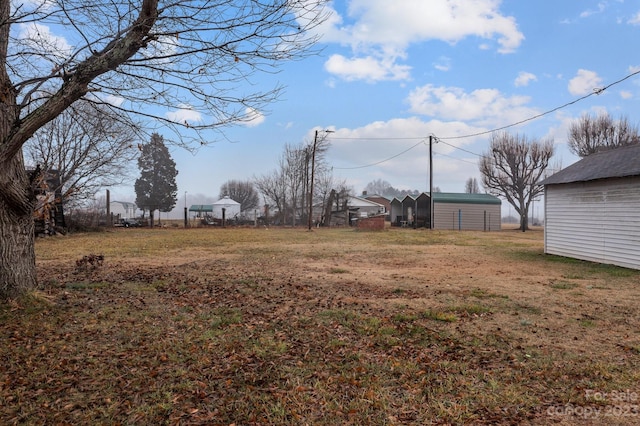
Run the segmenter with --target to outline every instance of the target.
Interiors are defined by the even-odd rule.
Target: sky
[[[342,0],[329,3],[330,17],[318,30],[320,54],[282,65],[278,74],[257,76],[256,87],[284,84],[285,90],[279,101],[269,105],[269,111],[257,111],[253,121],[225,129],[225,138],[193,154],[177,147],[170,150],[179,171],[177,212],[188,205],[217,201],[221,184],[229,180],[249,180],[275,171],[285,145],[312,142],[316,130],[331,130],[327,158],[336,179],[345,180],[357,196],[372,180],[383,179],[396,188],[429,191],[429,136],[433,136],[433,186],[444,192],[464,192],[466,179],[479,178],[478,159],[487,150],[492,129],[502,129],[534,139],[553,138],[556,151],[553,163],[565,167],[578,160],[566,147],[568,125],[585,113],[607,112],[615,118],[626,116],[633,125],[640,123],[640,75],[632,75],[640,70],[640,2],[625,0],[428,0]],[[130,186],[112,189],[112,200],[134,201],[133,179]]]

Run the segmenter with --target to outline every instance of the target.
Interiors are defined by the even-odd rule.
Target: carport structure
[[[417,196],[412,196],[408,195],[401,199],[395,198],[391,201],[391,217],[392,225],[404,227],[429,227],[430,221],[430,209],[429,207],[430,199],[427,193],[423,193]]]

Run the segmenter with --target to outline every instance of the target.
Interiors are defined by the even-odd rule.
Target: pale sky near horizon
[[[248,180],[275,170],[285,144],[296,144],[312,140],[315,129],[332,129],[327,158],[337,179],[345,179],[357,196],[371,180],[382,179],[397,188],[429,190],[428,136],[435,136],[442,140],[434,145],[434,185],[446,192],[464,192],[464,182],[471,177],[480,178],[477,159],[487,150],[490,130],[525,121],[520,125],[506,128],[509,132],[526,134],[530,139],[554,138],[557,153],[555,160],[565,167],[578,160],[565,148],[568,125],[583,114],[606,111],[614,117],[626,116],[634,125],[640,123],[640,74],[618,81],[640,70],[640,58],[635,45],[640,38],[640,2],[625,0],[542,0],[532,1],[510,0],[343,0],[330,3],[331,17],[320,29],[320,54],[300,61],[282,64],[281,73],[257,77],[256,84],[268,88],[279,82],[287,88],[282,98],[266,111],[257,112],[251,124],[227,128],[226,138],[193,155],[178,148],[170,150],[178,169],[178,210],[186,205],[215,202],[221,185],[231,179]],[[133,179],[130,186],[112,189],[112,199],[134,201]]]

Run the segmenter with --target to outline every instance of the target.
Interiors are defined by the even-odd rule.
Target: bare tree
[[[313,193],[311,197],[311,175],[322,176],[330,172],[325,154],[330,145],[325,136],[315,139],[315,167],[313,155],[313,143],[286,144],[278,163],[278,168],[269,174],[254,178],[256,186],[265,198],[276,206],[281,217],[282,223],[288,223],[294,226],[305,219],[309,219],[309,202],[314,203],[320,199],[319,191],[317,186],[313,186]]]
[[[376,179],[365,186],[364,190],[369,194],[375,194],[383,196],[392,197],[402,198],[407,195],[416,196],[420,194],[420,190],[408,190],[398,189],[394,187],[388,182],[385,180],[380,179]],[[439,189],[434,187],[434,192],[440,192]]]
[[[289,207],[288,215],[292,226],[296,226],[296,219],[303,219],[305,200],[306,176],[307,178],[306,165],[306,149],[302,146],[297,146],[286,144],[283,155],[281,157],[279,165],[285,176],[288,193]]]
[[[465,183],[465,193],[470,193],[475,194],[480,193],[480,189],[476,178],[469,178]]]
[[[315,202],[321,215],[320,217],[314,217],[313,220],[318,222],[323,225],[328,225],[328,221],[327,206],[329,206],[329,215],[331,211],[331,193],[337,188],[339,192],[348,187],[346,180],[336,180],[330,169],[325,168],[320,171],[316,178],[316,183],[314,187],[315,198]]]
[[[583,115],[580,119],[571,124],[568,133],[568,146],[571,152],[581,157],[584,157],[604,149],[608,149],[640,143],[640,135],[637,125],[632,125],[626,117],[622,117],[618,120],[614,120],[608,113],[593,116],[587,114]]]
[[[0,247],[0,296],[8,297],[18,295],[36,286],[33,212],[34,198],[32,180],[25,170],[22,147],[33,134],[81,98],[103,105],[112,111],[142,120],[147,139],[161,125],[167,132],[174,130],[174,143],[187,147],[212,140],[204,131],[252,118],[254,113],[278,97],[282,88],[278,86],[261,92],[250,92],[248,81],[253,73],[275,70],[283,61],[315,53],[311,48],[316,39],[311,31],[325,19],[323,7],[327,0],[276,0],[265,2],[258,0],[215,0],[208,2],[181,0],[165,3],[154,0],[120,0],[110,1],[66,0],[62,2],[15,2],[4,0],[0,2]],[[52,34],[54,29],[64,29],[64,38]]]
[[[285,176],[282,170],[276,169],[270,173],[254,178],[255,184],[258,190],[263,196],[265,200],[265,204],[274,207],[278,212],[271,215],[284,223],[287,219],[284,215],[288,208],[287,199],[288,194]]]
[[[219,196],[221,198],[227,196],[241,204],[242,211],[248,211],[257,208],[259,204],[259,197],[254,185],[251,181],[230,180],[221,185]]]
[[[136,137],[129,124],[114,119],[103,106],[80,100],[75,103],[61,114],[40,128],[25,145],[25,157],[32,165],[39,165],[44,172],[55,170],[59,172],[60,178],[62,198],[66,208],[88,202],[103,188],[120,185],[130,178],[130,166],[138,151],[135,141]]]
[[[542,193],[543,189],[538,183],[544,175],[554,151],[554,145],[552,140],[528,140],[524,135],[513,135],[506,133],[492,134],[489,151],[480,158],[479,166],[484,188],[494,195],[504,197],[513,206],[520,217],[520,230],[525,231],[528,227],[528,210],[532,201]]]

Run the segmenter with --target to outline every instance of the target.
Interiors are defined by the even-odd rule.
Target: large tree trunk
[[[11,169],[2,173],[2,180],[0,184],[0,298],[9,298],[18,296],[35,288],[37,284],[36,277],[33,208],[30,183],[20,154],[11,163]]]
[[[6,56],[9,31],[9,22],[10,9],[8,1],[1,1],[0,10],[0,44],[0,298],[16,297],[36,287],[36,278],[33,211],[33,195],[19,144],[9,144],[8,139],[14,132],[13,124],[17,121],[19,110],[16,100],[16,92],[12,85],[4,63]]]

